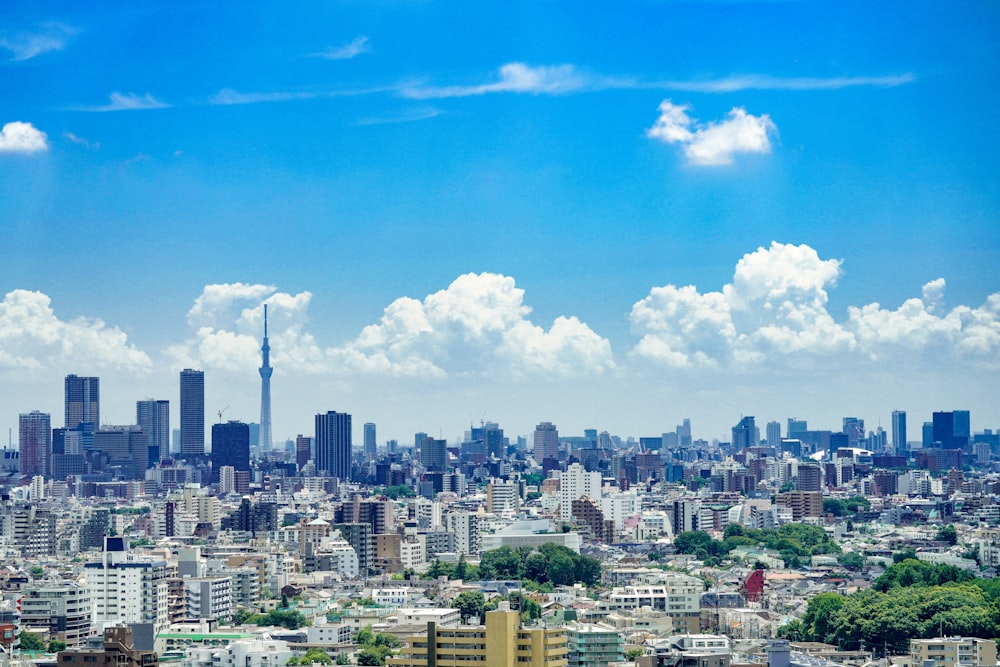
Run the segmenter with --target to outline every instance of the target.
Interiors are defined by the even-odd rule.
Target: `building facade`
[[[205,420],[204,385],[204,374],[202,370],[185,369],[180,372],[180,432],[181,440],[179,453],[182,457],[189,456],[203,456],[205,452]]]

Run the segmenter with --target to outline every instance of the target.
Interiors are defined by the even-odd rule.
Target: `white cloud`
[[[243,93],[226,87],[208,99],[208,104],[213,105],[233,105],[278,102],[313,99],[319,95],[315,93],[301,92],[262,92]]]
[[[167,108],[169,105],[154,97],[148,93],[141,95],[134,93],[123,93],[116,91],[109,95],[109,103],[105,105],[76,107],[76,110],[96,112],[105,112],[158,109]]]
[[[47,135],[33,126],[30,122],[13,121],[5,124],[0,131],[0,153],[31,153],[44,151],[48,149]]]
[[[741,108],[733,108],[725,120],[715,123],[699,124],[688,115],[689,107],[685,105],[676,105],[665,99],[659,106],[660,116],[647,132],[647,136],[668,143],[679,143],[683,148],[686,156],[692,164],[704,166],[730,165],[737,153],[769,153],[771,149],[770,136],[778,130],[768,115],[753,116]]]
[[[57,23],[48,23],[41,26],[39,30],[19,32],[8,35],[0,36],[0,49],[10,52],[12,61],[25,61],[49,52],[62,50],[69,39],[79,31],[75,28]]]
[[[70,132],[64,132],[63,137],[71,143],[82,146],[89,150],[96,150],[100,148],[100,142],[92,142],[84,138],[78,136]]]
[[[933,280],[923,287],[923,297],[906,300],[897,310],[886,310],[876,303],[848,308],[848,320],[839,322],[827,311],[828,291],[835,286],[842,273],[840,260],[821,259],[812,247],[775,243],[745,255],[736,265],[732,282],[717,292],[700,293],[694,286],[679,287],[668,285],[651,289],[649,296],[634,304],[630,317],[633,331],[640,338],[632,351],[633,360],[649,360],[672,368],[715,368],[731,371],[784,367],[820,370],[832,364],[841,369],[893,357],[910,366],[939,363],[945,360],[998,367],[1000,356],[1000,293],[994,294],[979,309],[961,306],[944,313],[942,306],[944,279]]]
[[[402,87],[401,94],[408,98],[425,99],[476,96],[495,93],[562,94],[577,92],[601,86],[594,78],[580,71],[572,65],[567,64],[552,66],[531,66],[523,63],[515,62],[501,66],[495,81],[483,84],[439,87],[414,85]]]
[[[911,72],[899,75],[844,77],[779,77],[755,74],[726,77],[718,79],[662,81],[639,85],[645,88],[686,92],[709,93],[726,93],[750,90],[819,91],[856,87],[896,87],[914,82],[916,78]]]
[[[488,273],[460,275],[449,287],[420,300],[402,296],[387,306],[379,322],[365,327],[355,339],[338,346],[322,347],[306,329],[311,295],[308,291],[295,295],[277,291],[271,286],[238,283],[206,286],[187,316],[195,334],[183,344],[168,351],[176,365],[199,365],[235,371],[253,369],[259,361],[263,303],[268,303],[273,363],[300,374],[317,374],[345,371],[379,376],[424,378],[547,375],[565,377],[598,374],[614,368],[609,342],[575,317],[558,317],[548,329],[529,321],[530,308],[523,303],[524,292],[509,277]]]
[[[370,52],[370,48],[367,36],[360,36],[348,43],[313,55],[315,57],[332,60],[338,60],[351,59],[359,55]]]
[[[43,293],[24,290],[14,290],[6,294],[0,305],[0,369],[7,371],[38,371],[53,370],[61,372],[70,367],[81,366],[97,369],[114,369],[138,373],[148,372],[153,367],[149,356],[128,342],[126,334],[116,327],[109,327],[99,319],[79,318],[62,321],[55,313],[49,297]]]

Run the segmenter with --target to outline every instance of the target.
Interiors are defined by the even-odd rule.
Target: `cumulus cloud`
[[[359,55],[370,52],[370,48],[367,36],[360,36],[346,44],[311,55],[315,57],[331,60],[337,60],[352,59]]]
[[[828,291],[835,287],[842,272],[841,260],[822,259],[812,247],[774,242],[740,258],[731,281],[718,292],[701,293],[693,286],[679,287],[672,285],[653,288],[648,296],[634,304],[630,316],[632,331],[640,337],[632,352],[633,359],[651,360],[673,368],[747,369],[779,366],[821,368],[833,360],[842,365],[855,361],[878,361],[894,355],[916,364],[918,353],[935,360],[953,358],[996,366],[1000,343],[1000,293],[994,294],[979,309],[960,306],[946,312],[942,309],[944,282],[943,278],[925,284],[921,298],[908,299],[896,310],[883,309],[878,303],[849,308],[847,320],[838,322],[827,309]]]
[[[0,35],[0,49],[8,51],[11,55],[11,61],[22,61],[29,60],[45,53],[62,50],[70,38],[78,32],[77,28],[57,23],[45,23],[36,30],[19,32],[4,35]]]
[[[446,288],[421,299],[402,297],[387,305],[379,322],[364,327],[356,338],[338,346],[321,346],[307,329],[310,292],[294,295],[277,291],[273,286],[238,283],[206,286],[187,315],[195,335],[169,352],[177,365],[197,364],[235,370],[254,368],[258,361],[263,304],[268,303],[273,363],[307,374],[349,370],[356,373],[395,377],[436,378],[485,375],[513,377],[549,374],[560,377],[598,374],[614,368],[609,342],[575,317],[557,317],[548,329],[529,321],[530,308],[524,302],[524,293],[510,277],[488,273],[462,275]]]
[[[84,364],[95,369],[115,369],[137,373],[147,373],[153,365],[149,356],[128,342],[126,334],[116,327],[110,327],[98,319],[79,318],[63,321],[56,314],[47,295],[37,291],[15,290],[6,294],[0,305],[0,369],[7,371],[34,371],[55,370],[61,372],[66,368]]]
[[[28,122],[14,121],[5,124],[0,131],[0,153],[32,153],[44,151],[48,149],[47,135]]]
[[[652,127],[647,130],[647,136],[668,143],[676,143],[681,145],[690,163],[702,166],[731,165],[737,153],[769,153],[771,149],[770,136],[776,133],[777,128],[768,115],[755,116],[738,107],[732,109],[725,120],[713,123],[698,123],[688,115],[689,105],[674,105],[670,100],[664,100],[659,106],[660,115]]]
[[[141,95],[134,93],[123,93],[116,91],[109,95],[109,103],[104,105],[75,107],[78,111],[105,112],[158,109],[166,108],[170,106],[148,93]]]

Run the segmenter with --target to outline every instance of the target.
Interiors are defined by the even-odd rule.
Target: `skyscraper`
[[[148,466],[154,465],[169,454],[169,401],[165,400],[146,399],[136,402],[136,422],[142,429],[147,438],[148,444]]]
[[[180,453],[181,457],[196,455],[201,456],[205,454],[205,434],[204,421],[205,417],[204,396],[204,373],[200,370],[184,369],[180,374],[180,410],[181,440]]]
[[[754,416],[744,416],[738,424],[732,428],[732,445],[735,452],[757,444],[755,420]]]
[[[420,448],[420,461],[427,471],[432,472],[446,472],[448,460],[446,440],[427,437],[422,441]]]
[[[350,476],[352,441],[352,432],[351,415],[332,411],[315,415],[315,444],[316,468],[320,473],[346,480]]]
[[[556,426],[549,422],[542,422],[537,425],[533,437],[533,454],[536,462],[540,464],[546,459],[558,459],[559,439],[558,432]]]
[[[218,482],[220,468],[224,466],[232,467],[236,471],[250,471],[250,457],[249,452],[250,444],[248,424],[237,421],[230,421],[226,423],[212,424],[212,450],[211,454],[212,466],[212,482]]]
[[[776,421],[767,422],[766,429],[766,438],[768,446],[776,447],[780,446],[781,436],[781,423]]]
[[[300,471],[312,458],[311,451],[312,439],[307,436],[300,434],[296,438],[296,463]]]
[[[364,453],[366,460],[371,460],[375,459],[377,451],[376,430],[376,424],[369,422],[364,424]]]
[[[100,400],[99,377],[80,377],[71,374],[65,377],[65,428],[75,428],[81,423],[91,423],[96,428],[100,426],[100,415],[99,406]]]
[[[906,450],[907,444],[906,419],[906,411],[894,410],[892,413],[892,422],[891,426],[892,432],[892,445],[894,453],[898,454]]]
[[[269,346],[267,328],[267,304],[264,304],[264,333],[262,347],[262,365],[259,370],[261,381],[261,403],[260,426],[259,451],[269,451],[272,447],[271,414],[270,380],[273,370],[270,365],[269,358]]]
[[[36,410],[26,414],[19,414],[19,472],[23,475],[34,476],[38,475],[47,476],[51,474],[50,465],[52,440],[51,415]]]

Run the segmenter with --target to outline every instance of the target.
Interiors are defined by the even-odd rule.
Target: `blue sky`
[[[515,435],[546,419],[574,434],[589,426],[635,437],[667,431],[688,416],[701,437],[724,437],[742,413],[761,421],[798,416],[830,429],[848,414],[886,425],[892,408],[908,409],[916,424],[936,409],[971,408],[974,429],[1000,427],[995,398],[1000,340],[997,105],[1000,9],[995,3],[643,2],[618,5],[540,1],[489,4],[456,2],[108,3],[10,2],[0,12],[0,221],[5,251],[0,267],[0,424],[16,425],[17,413],[39,408],[59,415],[63,374],[100,374],[108,422],[130,421],[132,400],[148,396],[176,400],[176,372],[188,364],[207,370],[209,406],[233,405],[229,417],[256,420],[259,315],[265,300],[272,304],[275,436],[309,432],[313,412],[337,408],[380,424],[380,436],[406,440],[417,430],[457,437],[470,420],[496,419]]]

